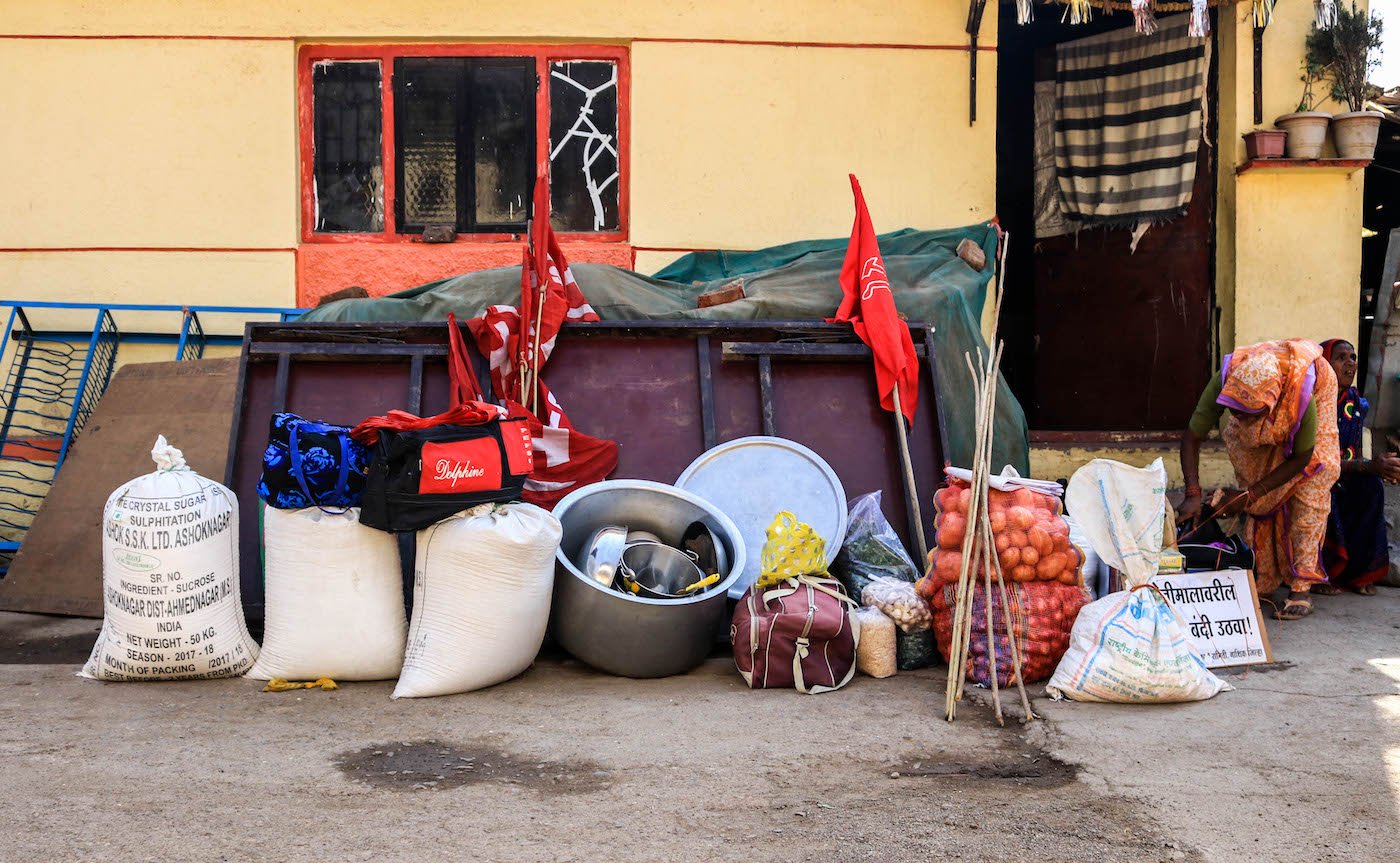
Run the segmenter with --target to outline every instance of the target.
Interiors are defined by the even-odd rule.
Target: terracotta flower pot
[[[1382,114],[1372,111],[1340,113],[1331,118],[1335,142],[1339,158],[1368,160],[1374,157]]]
[[[1261,159],[1281,158],[1284,152],[1287,133],[1282,130],[1258,130],[1242,135],[1245,141],[1247,156],[1250,160]]]
[[[1286,149],[1287,158],[1308,159],[1317,159],[1321,157],[1331,116],[1322,112],[1311,111],[1286,114],[1276,120],[1275,125],[1287,132]]]

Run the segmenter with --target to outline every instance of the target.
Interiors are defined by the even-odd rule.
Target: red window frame
[[[603,45],[498,43],[492,44],[460,43],[435,44],[395,43],[375,45],[305,45],[300,49],[298,63],[298,121],[300,160],[301,242],[321,244],[350,243],[403,243],[419,241],[419,235],[397,233],[395,133],[392,76],[395,57],[532,57],[541,84],[536,94],[536,164],[549,162],[549,63],[576,60],[609,60],[618,63],[618,230],[610,232],[557,232],[561,239],[576,242],[626,243],[629,230],[630,149],[630,61],[626,47]],[[380,232],[322,233],[315,232],[313,89],[312,69],[317,62],[338,60],[379,60],[381,69],[383,190],[384,198],[384,230]],[[519,242],[521,235],[509,233],[459,233],[457,242],[488,243]]]

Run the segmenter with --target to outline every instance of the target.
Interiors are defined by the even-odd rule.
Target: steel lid
[[[702,454],[683,471],[675,485],[712,503],[735,523],[745,542],[746,562],[741,576],[730,586],[729,595],[737,599],[756,581],[761,569],[761,556],[768,528],[778,513],[787,510],[812,527],[825,540],[828,565],[835,559],[846,534],[847,502],[843,486],[833,469],[815,451],[788,439],[766,436],[752,436],[729,441]]]

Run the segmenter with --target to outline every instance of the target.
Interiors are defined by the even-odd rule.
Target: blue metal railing
[[[273,316],[284,322],[298,317],[305,310],[274,307],[64,303],[0,300],[0,309],[9,308],[8,321],[0,338],[0,361],[9,360],[0,401],[0,575],[6,570],[71,448],[112,378],[121,344],[173,344],[175,360],[201,359],[209,345],[241,345],[242,334],[209,333],[199,315],[236,315],[243,319]],[[178,327],[173,320],[169,331],[120,331],[114,313],[179,313]],[[33,324],[37,312],[56,313],[71,321],[73,313],[91,313],[93,322],[90,329],[40,329]]]

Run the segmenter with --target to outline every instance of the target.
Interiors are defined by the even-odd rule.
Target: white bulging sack
[[[159,469],[126,483],[110,495],[103,512],[103,559],[104,623],[91,655],[79,676],[107,681],[176,680],[239,676],[255,661],[258,647],[247,631],[240,600],[237,499],[229,489],[188,469],[181,453],[160,436],[151,454]]]
[[[1046,687],[1054,700],[1129,703],[1166,703],[1205,700],[1231,687],[1209,670],[1191,642],[1178,615],[1156,588],[1149,585],[1111,594],[1082,607],[1074,624],[1069,647]]]
[[[324,677],[347,682],[397,678],[403,662],[407,626],[397,540],[394,535],[361,525],[357,507],[338,514],[317,508],[290,510],[265,507],[263,513],[265,626],[262,650],[248,677],[254,679],[314,680]]]
[[[1133,587],[1146,583],[1157,574],[1159,560],[1163,547],[1167,475],[1160,457],[1146,468],[1137,468],[1108,459],[1094,459],[1076,471],[1068,483],[1065,501],[1070,513],[1100,559],[1123,574],[1126,584]]]
[[[413,612],[404,664],[393,698],[420,697],[466,692],[508,680],[529,668],[542,644],[550,612],[556,551],[562,534],[560,523],[551,513],[528,503],[482,504],[418,532]]]

